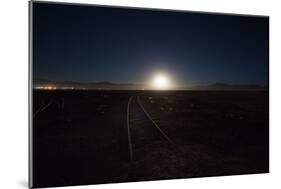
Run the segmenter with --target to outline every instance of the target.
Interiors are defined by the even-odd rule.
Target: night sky
[[[54,80],[60,80],[93,82],[106,81],[122,83],[145,83],[150,76],[157,72],[167,73],[178,85],[203,85],[218,82],[233,84],[256,84],[267,86],[268,80],[268,17],[239,16],[166,11],[84,6],[61,4],[33,3],[33,77]]]

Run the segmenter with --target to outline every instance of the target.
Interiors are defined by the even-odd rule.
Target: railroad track
[[[142,104],[140,96],[131,96],[129,99],[127,107],[127,121],[128,139],[130,159],[132,161],[134,158],[134,150],[140,148],[142,148],[151,143],[159,141],[163,141],[163,140],[172,145],[176,146],[175,144],[169,137],[158,125]]]
[[[47,109],[53,104],[55,103],[59,109],[62,109],[60,110],[64,109],[64,103],[65,105],[64,98],[62,97],[54,97],[50,98],[47,102],[46,104],[45,101],[42,101],[40,106],[33,114],[33,119],[41,112],[45,111]]]

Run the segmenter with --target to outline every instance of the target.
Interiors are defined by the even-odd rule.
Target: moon
[[[153,79],[153,88],[156,90],[165,90],[169,89],[170,81],[168,76],[164,74],[156,74]]]

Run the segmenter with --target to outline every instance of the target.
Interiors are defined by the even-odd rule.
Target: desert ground
[[[34,187],[42,187],[136,181],[214,176],[259,173],[267,173],[269,169],[269,116],[268,91],[129,91],[75,90],[33,90],[33,165]]]

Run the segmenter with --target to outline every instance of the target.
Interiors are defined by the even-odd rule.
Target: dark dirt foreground
[[[163,179],[242,174],[257,173],[265,173],[269,171],[269,134],[268,93],[264,91],[181,91],[90,91],[41,91],[35,90],[33,96],[34,100],[33,109],[34,114],[33,123],[33,159],[34,187],[42,187],[72,185],[105,183]],[[132,94],[136,98],[131,102],[130,120],[130,127],[133,150],[133,161],[129,157],[127,127],[126,123],[127,113],[127,103]],[[145,115],[136,100],[137,95],[146,110],[157,124],[175,144],[172,144],[165,140]]]

